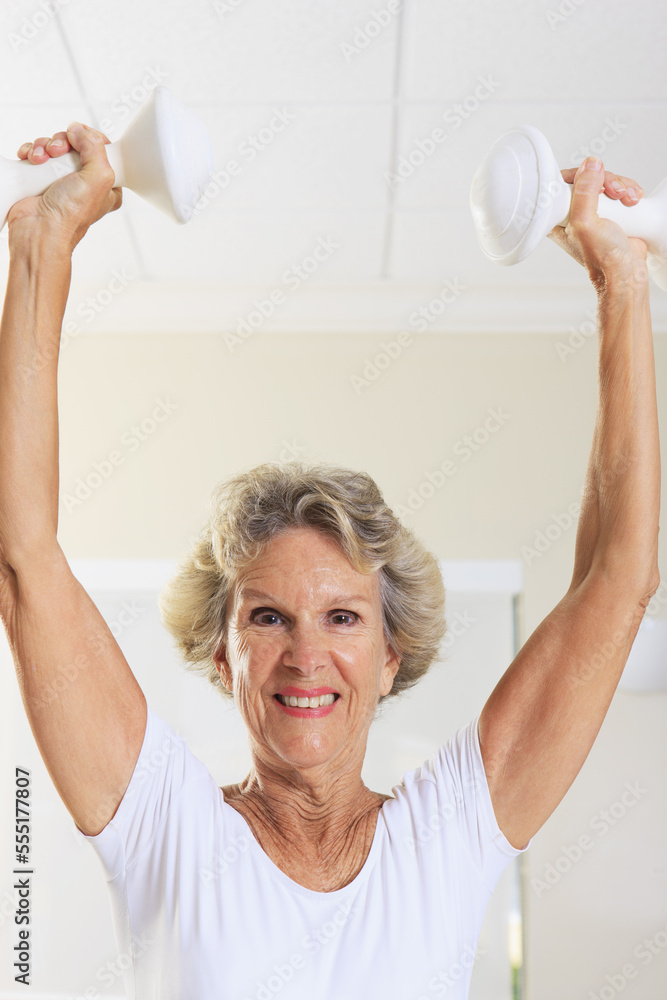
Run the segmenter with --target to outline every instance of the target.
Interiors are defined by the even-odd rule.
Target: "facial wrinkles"
[[[258,635],[252,627],[244,624],[230,630],[235,664],[234,691],[237,702],[258,743],[266,746],[266,698],[272,698],[278,688],[289,686],[304,687],[331,686],[342,696],[346,714],[354,723],[353,732],[360,734],[372,720],[375,710],[375,671],[363,670],[364,665],[377,663],[378,644],[370,626],[357,627],[357,634],[328,635],[318,620],[322,615],[315,614],[304,624],[299,622],[290,630],[296,642],[296,655],[289,636],[282,632],[277,635]],[[303,741],[315,750],[321,749],[325,739],[314,718],[301,734]]]
[[[235,590],[228,639],[235,699],[257,745],[268,765],[272,758],[278,767],[287,762],[281,753],[284,732],[312,751],[315,758],[330,746],[332,762],[343,766],[365,750],[365,734],[374,716],[377,703],[379,674],[385,649],[377,578],[364,577],[353,569],[339,551],[317,552],[322,543],[311,535],[290,538],[290,544],[265,553],[262,559],[239,576]],[[282,719],[270,713],[271,725],[268,721],[267,702],[281,687],[291,686],[302,687],[330,686],[342,695],[337,718],[317,720]],[[285,618],[272,626],[262,626],[252,623],[252,613],[264,606]],[[332,610],[356,611],[361,617],[350,626],[341,625],[329,616]],[[339,594],[363,594],[372,604],[354,602],[337,604]],[[265,597],[241,597],[241,591],[248,588],[266,593]],[[295,723],[305,722],[301,732]]]

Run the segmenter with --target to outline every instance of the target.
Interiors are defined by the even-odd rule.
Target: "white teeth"
[[[285,705],[289,707],[310,708],[312,709],[333,704],[336,696],[332,693],[324,695],[309,697],[299,697],[278,695],[279,700]]]

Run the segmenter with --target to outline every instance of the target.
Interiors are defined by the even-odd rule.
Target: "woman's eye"
[[[338,611],[332,615],[335,624],[340,624],[345,625],[352,624],[356,621],[358,617],[355,613]]]
[[[252,621],[263,625],[273,625],[281,620],[279,615],[272,611],[259,609],[252,614]]]
[[[282,616],[278,613],[271,609],[264,609],[260,608],[254,610],[251,614],[251,622],[257,624],[264,626],[274,626],[283,622]],[[358,620],[358,616],[355,612],[340,611],[330,613],[330,619],[333,624],[347,626],[354,624]]]

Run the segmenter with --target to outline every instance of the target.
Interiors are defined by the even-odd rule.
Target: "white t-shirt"
[[[113,819],[97,836],[87,837],[103,862],[111,897],[117,941],[126,968],[125,983],[128,1000],[414,1000],[466,1000],[480,929],[487,902],[503,870],[520,851],[509,844],[495,820],[479,747],[477,717],[461,729],[420,768],[407,773],[380,810],[371,850],[361,871],[348,886],[328,893],[304,888],[281,871],[261,848],[243,817],[227,802],[205,765],[194,756],[183,739],[149,708],[144,742],[129,785]]]

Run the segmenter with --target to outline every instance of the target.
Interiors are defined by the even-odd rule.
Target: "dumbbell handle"
[[[664,195],[667,191],[662,191],[663,197],[662,202],[659,195],[667,183],[666,179],[650,196],[641,198],[635,205],[627,206],[618,201],[601,194],[598,202],[597,213],[600,217],[617,223],[627,236],[641,238],[646,242],[649,252],[660,254],[665,252],[665,242]],[[569,220],[573,186],[563,182],[567,198],[567,211],[558,225],[565,226]]]
[[[33,164],[26,160],[10,160],[0,156],[0,172],[3,183],[3,202],[11,206],[23,198],[40,195],[53,183],[60,178],[81,169],[81,160],[77,151],[73,150],[60,156],[51,158],[43,164]],[[117,143],[105,144],[106,154],[115,175],[114,187],[120,187],[124,185],[125,170],[121,151]],[[0,221],[0,230],[5,226],[6,214]]]

